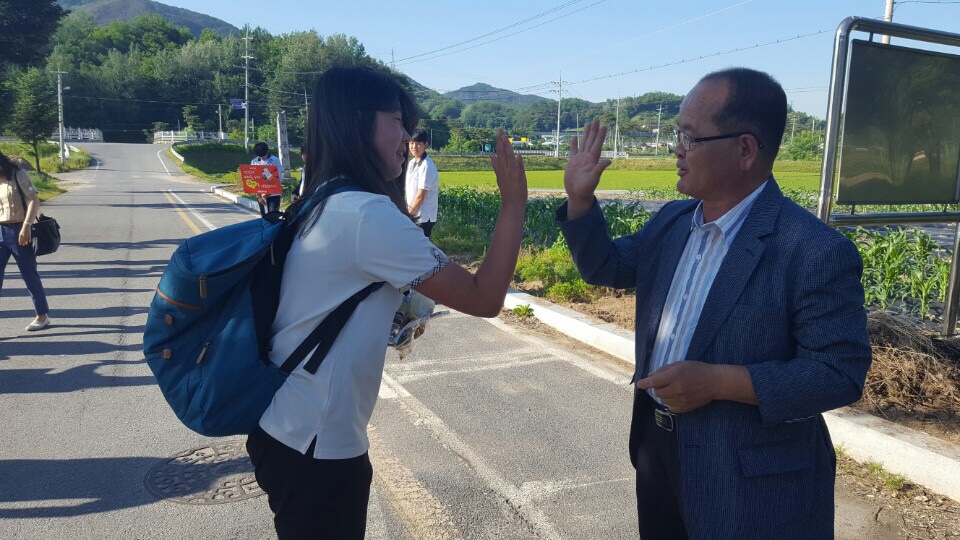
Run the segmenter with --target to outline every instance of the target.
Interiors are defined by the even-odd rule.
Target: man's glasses
[[[762,142],[756,135],[751,132],[746,131],[706,137],[690,137],[677,129],[674,130],[676,145],[682,147],[685,151],[689,151],[694,143],[706,142],[710,141],[726,139],[737,137],[744,135],[750,135],[756,138],[760,149],[765,148]]]

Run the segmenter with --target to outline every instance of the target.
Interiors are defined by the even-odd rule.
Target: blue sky
[[[638,0],[555,0],[409,1],[363,0],[344,1],[288,0],[160,0],[168,4],[215,16],[236,26],[261,26],[275,35],[315,28],[321,35],[341,33],[358,37],[370,55],[390,63],[424,85],[444,93],[476,82],[556,99],[556,80],[564,79],[563,96],[595,101],[662,90],[683,95],[704,73],[736,64],[767,71],[779,79],[795,109],[824,118],[836,27],[846,16],[883,17],[885,0],[696,0],[657,2]],[[960,34],[960,2],[932,0],[895,3],[894,22]],[[452,48],[446,48],[513,25],[510,29]],[[894,39],[892,43],[913,46],[925,45]]]

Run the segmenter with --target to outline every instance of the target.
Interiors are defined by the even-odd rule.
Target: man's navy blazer
[[[821,413],[859,400],[871,359],[861,281],[862,262],[854,243],[784,196],[772,177],[758,196],[734,240],[713,282],[685,359],[718,364],[745,365],[751,377],[758,406],[718,400],[689,413],[679,414],[676,423],[684,521],[691,539],[750,538],[833,538],[834,529],[834,486],[836,455]],[[557,211],[557,218],[583,279],[590,284],[618,288],[636,287],[636,367],[634,381],[645,374],[671,282],[692,227],[692,218],[698,199],[669,202],[637,233],[611,241],[598,204],[586,215],[571,221],[566,220],[566,204]],[[641,444],[635,400],[629,447],[632,462]]]

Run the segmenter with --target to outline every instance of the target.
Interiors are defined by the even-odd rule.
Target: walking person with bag
[[[0,237],[0,293],[2,293],[3,277],[9,258],[13,256],[30,294],[35,308],[36,317],[25,329],[29,331],[40,330],[49,326],[48,306],[45,291],[37,270],[37,263],[33,248],[32,230],[31,225],[37,218],[40,202],[38,192],[27,173],[19,168],[4,154],[0,153]]]
[[[522,159],[514,154],[503,132],[498,135],[496,155],[492,157],[503,205],[488,253],[476,274],[468,273],[432,244],[410,216],[403,191],[409,134],[417,122],[418,110],[410,95],[389,74],[358,66],[328,69],[318,80],[310,104],[308,133],[310,165],[303,198],[290,208],[292,215],[309,206],[319,187],[329,181],[347,179],[357,190],[334,192],[307,217],[288,252],[281,281],[280,302],[272,328],[269,361],[279,366],[334,309],[359,291],[383,283],[358,304],[317,369],[312,374],[304,364],[296,368],[281,386],[246,444],[260,485],[267,494],[279,539],[363,539],[372,474],[366,430],[378,395],[392,319],[404,292],[412,289],[453,309],[476,316],[493,317],[499,313],[515,267],[523,231],[527,189]]]

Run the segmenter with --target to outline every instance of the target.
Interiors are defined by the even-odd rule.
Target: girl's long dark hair
[[[408,133],[416,126],[420,111],[409,93],[390,75],[372,68],[356,66],[332,67],[324,72],[315,85],[310,104],[306,134],[306,154],[309,160],[307,170],[309,177],[305,179],[304,193],[312,194],[322,183],[340,176],[346,177],[365,191],[388,196],[402,213],[408,215],[404,192],[405,163],[398,179],[384,180],[388,165],[382,162],[374,142],[376,111],[401,112],[404,126]],[[306,196],[292,206],[289,211],[296,214],[311,197]],[[319,211],[312,216],[304,230],[309,230],[319,217]]]
[[[0,152],[0,177],[6,178],[11,180],[15,178],[16,171],[20,168],[16,164],[11,161],[7,156]]]

